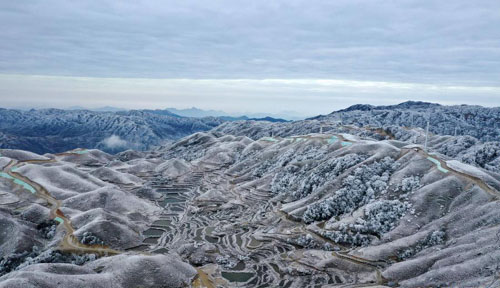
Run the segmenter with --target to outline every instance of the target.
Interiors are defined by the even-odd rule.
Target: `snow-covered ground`
[[[223,134],[220,130],[196,133],[152,151],[141,152],[127,151],[113,156],[94,149],[87,152],[40,156],[20,151],[1,151],[0,166],[4,167],[14,160],[15,172],[42,187],[60,204],[59,212],[70,220],[76,238],[84,245],[105,245],[117,251],[118,255],[73,251],[74,255],[62,249],[61,243],[67,230],[56,222],[47,198],[30,193],[10,179],[0,177],[0,287],[29,287],[36,284],[74,286],[82,281],[94,287],[199,287],[213,282],[222,287],[331,287],[335,285],[384,285],[406,287],[484,287],[496,282],[500,257],[497,237],[500,226],[500,203],[495,196],[500,186],[500,175],[485,165],[490,165],[494,149],[477,149],[481,142],[460,141],[453,137],[433,136],[430,142],[431,157],[422,151],[422,146],[409,140],[376,139],[380,132],[352,127],[348,131],[283,135],[265,139]],[[476,164],[465,164],[459,160],[470,152],[475,148]],[[316,120],[303,121],[307,129],[314,127]],[[453,148],[454,143],[468,143],[464,149]],[[255,131],[267,126],[258,123]],[[342,138],[351,145],[342,145]]]

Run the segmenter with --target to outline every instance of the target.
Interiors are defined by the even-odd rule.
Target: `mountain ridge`
[[[115,153],[129,149],[146,150],[183,137],[196,132],[209,130],[227,121],[247,120],[281,122],[287,121],[282,119],[266,118],[261,119],[244,117],[210,117],[197,118],[180,116],[167,110],[152,110],[148,109],[140,110],[101,111],[81,110],[69,110],[53,108],[22,110],[0,108],[0,148],[22,149],[38,153],[56,153],[78,148],[98,148],[106,152]]]

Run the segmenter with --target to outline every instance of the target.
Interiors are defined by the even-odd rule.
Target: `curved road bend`
[[[16,172],[12,171],[12,167],[19,163],[32,163],[55,162],[54,158],[49,160],[29,160],[18,162],[13,160],[4,168],[4,172],[16,179],[29,185],[34,188],[36,192],[34,195],[47,201],[51,207],[50,214],[50,218],[62,224],[66,231],[65,235],[60,244],[60,250],[75,253],[93,253],[101,255],[115,255],[122,252],[103,246],[97,245],[88,245],[82,244],[74,234],[74,229],[71,224],[71,221],[60,211],[61,201],[54,198],[50,194],[44,187],[28,178]]]
[[[430,158],[437,160],[441,167],[450,172],[463,178],[465,178],[477,185],[485,191],[494,197],[495,201],[500,199],[500,192],[496,190],[490,186],[481,179],[475,176],[462,172],[453,169],[448,166],[444,160],[440,159],[435,155],[431,155],[419,147],[414,147],[410,148],[407,148],[408,150],[417,149],[417,153],[418,153],[427,159],[434,163],[435,162],[429,159]]]

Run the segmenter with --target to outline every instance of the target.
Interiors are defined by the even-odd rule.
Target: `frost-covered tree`
[[[401,183],[398,186],[398,188],[401,192],[406,193],[411,193],[420,188],[421,187],[420,178],[421,177],[415,176],[410,176],[402,179]]]
[[[485,168],[492,171],[496,172],[500,172],[500,165],[500,142],[488,142],[481,145],[474,146],[472,149],[469,149],[466,154],[461,157],[461,161],[469,164]]]
[[[277,173],[275,175],[272,180],[271,186],[271,190],[275,195],[282,194],[291,194],[290,190],[293,184],[297,182],[296,180],[299,176],[299,172],[300,168],[294,165],[289,165]]]
[[[401,260],[405,260],[412,257],[419,252],[427,248],[438,245],[444,244],[446,235],[445,231],[437,230],[430,233],[422,240],[418,242],[414,247],[410,247],[403,250],[398,253],[398,258]]]
[[[329,181],[333,180],[349,168],[356,165],[366,159],[366,156],[352,153],[339,157],[332,158],[322,162],[317,166],[311,170],[308,166],[300,168],[294,165],[289,165],[274,176],[271,186],[272,191],[276,194],[285,194],[289,196],[294,200],[302,199]]]
[[[455,138],[454,138],[449,141],[447,141],[437,148],[436,151],[450,157],[455,157],[475,145],[479,143],[479,142],[476,138],[469,136],[459,136]]]
[[[261,177],[268,173],[275,168],[276,164],[273,160],[274,159],[267,159],[259,164],[258,167],[254,168],[252,175],[255,177]]]
[[[369,244],[372,240],[372,236],[349,230],[343,226],[342,230],[336,231],[324,231],[320,234],[325,237],[337,243],[345,245],[360,246],[365,246]]]
[[[40,223],[36,227],[41,234],[43,238],[47,239],[51,239],[54,237],[58,223],[56,221],[52,220],[48,220]]]
[[[104,245],[104,241],[102,241],[99,237],[95,235],[92,232],[86,231],[78,237],[79,241],[83,244],[90,245]]]
[[[395,228],[400,218],[403,217],[410,206],[409,202],[404,203],[397,200],[383,200],[369,203],[364,209],[364,216],[356,219],[355,222],[350,224],[342,223],[337,231],[323,231],[322,235],[337,243],[358,246],[368,245],[374,237],[372,236],[380,237],[385,233]]]
[[[308,223],[319,220],[324,220],[344,214],[349,213],[373,200],[376,195],[384,194],[388,186],[388,182],[391,175],[397,165],[393,159],[389,157],[385,158],[377,162],[372,163],[368,165],[363,165],[355,169],[353,174],[344,179],[342,188],[334,193],[334,195],[308,206],[303,216],[304,222]]]
[[[349,168],[354,166],[366,159],[366,156],[352,153],[341,157],[330,159],[318,166],[301,181],[297,191],[294,194],[294,198],[300,199],[308,195],[327,181],[333,178],[338,176]]]
[[[303,162],[308,162],[313,160],[317,161],[323,158],[323,156],[326,152],[326,150],[320,146],[312,145],[308,145],[303,147],[294,147],[290,148],[284,152],[280,154],[277,150],[271,158],[268,154],[266,159],[261,159],[261,160],[258,166],[253,169],[252,175],[256,177],[261,177],[269,173],[273,172],[277,169],[288,165],[292,165],[299,164],[303,167]]]
[[[39,263],[69,263],[78,265],[82,265],[87,262],[96,260],[97,256],[94,254],[85,254],[81,255],[71,254],[66,254],[50,249],[43,251],[37,246],[33,246],[31,251],[26,251],[12,254],[0,259],[0,276],[1,276],[12,271],[18,270],[31,265]]]
[[[354,228],[358,231],[367,234],[373,234],[379,236],[393,229],[398,220],[404,215],[410,206],[410,204],[406,202],[404,203],[397,200],[380,200],[367,205],[364,210],[364,217],[358,219],[359,226]]]

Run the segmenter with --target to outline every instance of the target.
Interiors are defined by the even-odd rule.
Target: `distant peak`
[[[372,110],[375,106],[367,104],[356,104],[344,109],[338,111],[336,112],[340,112],[357,111],[367,111]]]
[[[404,109],[411,108],[425,108],[441,106],[440,104],[427,102],[417,101],[407,101],[396,105],[385,106],[381,106],[381,107],[392,108],[400,108]]]
[[[334,113],[338,112],[361,111],[379,110],[394,109],[407,109],[426,108],[442,106],[440,104],[427,102],[417,101],[407,101],[399,104],[394,105],[382,106],[375,106],[367,104],[356,104],[344,109],[332,112]]]

